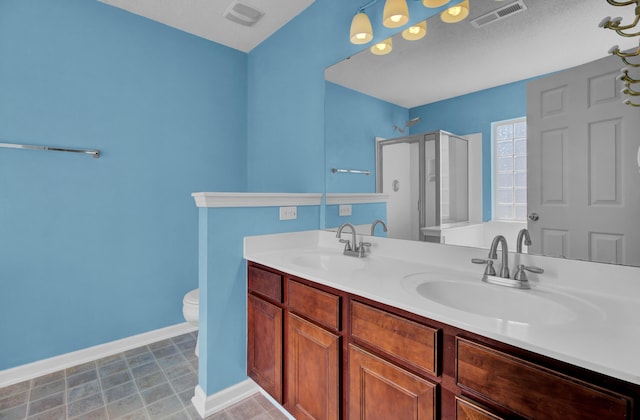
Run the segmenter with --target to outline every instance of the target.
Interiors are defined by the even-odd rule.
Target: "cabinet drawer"
[[[282,276],[278,274],[253,266],[248,266],[248,289],[249,291],[263,296],[277,302],[282,303]]]
[[[288,281],[288,297],[289,309],[294,312],[304,316],[326,327],[335,331],[340,331],[340,297],[314,288],[292,280]]]
[[[400,317],[382,310],[377,309],[361,303],[353,301],[351,307],[351,333],[353,338],[373,349],[387,354],[399,359],[411,367],[437,375],[439,370],[437,364],[438,330]]]
[[[483,407],[475,403],[465,399],[456,396],[456,420],[501,420],[504,418],[493,414]]]
[[[629,408],[630,402],[627,398],[621,395],[556,372],[476,343],[457,337],[457,358],[456,379],[459,386],[476,392],[488,399],[519,414],[529,418],[550,419],[605,419],[609,420],[630,418]]]

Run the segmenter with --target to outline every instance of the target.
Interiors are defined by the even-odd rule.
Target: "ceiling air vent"
[[[225,11],[223,15],[226,18],[236,23],[246,26],[252,26],[260,20],[266,13],[238,0],[234,0]]]
[[[527,9],[527,8],[523,0],[517,0],[517,1],[485,14],[474,19],[471,22],[474,27],[479,28],[489,24],[506,18],[515,14],[523,11]]]

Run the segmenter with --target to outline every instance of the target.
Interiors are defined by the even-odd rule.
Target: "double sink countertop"
[[[517,264],[543,267],[544,274],[528,274],[531,290],[514,289],[481,282],[484,266],[472,264],[471,258],[486,258],[488,250],[365,236],[365,240],[372,244],[366,258],[359,258],[342,255],[343,245],[338,242],[333,231],[308,231],[292,233],[246,237],[244,241],[244,258],[289,274],[357,295],[509,344],[639,385],[640,384],[640,268],[635,268],[521,254],[509,253],[509,266],[513,275]]]

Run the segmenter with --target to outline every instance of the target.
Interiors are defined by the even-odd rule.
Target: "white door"
[[[388,238],[416,240],[418,229],[418,218],[417,213],[418,191],[417,160],[418,154],[415,150],[418,143],[397,143],[382,146],[382,192],[388,195],[387,212]]]
[[[640,174],[638,170],[638,157],[640,142],[640,109],[624,105],[620,91],[622,84],[616,79],[622,65],[620,59],[612,56],[530,82],[527,87],[528,162],[528,226],[533,241],[529,252],[545,255],[629,265],[640,265]]]

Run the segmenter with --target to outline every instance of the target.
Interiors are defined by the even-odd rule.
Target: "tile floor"
[[[201,419],[191,402],[197,380],[198,361],[194,353],[197,333],[189,333],[108,357],[73,367],[0,389],[0,420],[37,419],[47,420],[68,419],[80,420],[99,419],[174,419],[178,420]],[[261,394],[257,394],[207,418],[213,420],[242,420],[246,419],[281,420],[287,418]]]

